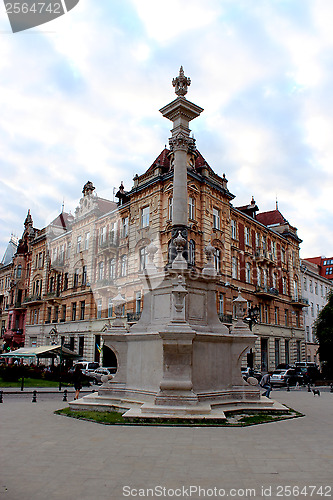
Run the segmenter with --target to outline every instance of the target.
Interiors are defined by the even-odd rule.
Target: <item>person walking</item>
[[[265,389],[266,389],[264,393],[262,395],[268,398],[270,398],[270,393],[272,389],[271,383],[270,382],[270,378],[273,373],[274,372],[269,372],[263,376],[260,381],[260,386]]]
[[[75,400],[79,399],[79,395],[80,391],[82,388],[82,374],[80,366],[77,364],[75,367],[75,368],[73,376],[75,392],[75,396],[74,398]]]

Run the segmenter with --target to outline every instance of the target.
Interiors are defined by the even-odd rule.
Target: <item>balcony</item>
[[[291,302],[291,303],[293,306],[304,307],[309,307],[309,303],[308,299],[301,297],[297,296],[299,297],[292,297]]]
[[[101,241],[99,242],[98,249],[99,252],[102,252],[106,250],[115,250],[118,245],[117,237],[113,236],[102,242]]]
[[[26,305],[36,303],[41,303],[43,302],[43,298],[42,300],[41,295],[34,295],[32,296],[26,297],[24,300],[24,304]]]
[[[60,293],[55,292],[51,292],[47,294],[46,295],[45,297],[48,302],[56,303],[60,303],[61,302]]]
[[[95,285],[96,289],[98,289],[108,287],[115,287],[115,285],[114,280],[110,278],[111,279],[105,279],[97,280]]]
[[[222,323],[227,324],[232,324],[232,315],[230,314],[219,314],[219,318]]]
[[[65,265],[65,261],[64,256],[61,256],[51,262],[51,267],[54,268],[60,268],[60,269],[64,267]]]
[[[138,321],[139,320],[141,316],[141,312],[136,313],[132,312],[128,312],[127,315],[127,321],[129,322],[133,322],[133,323]]]
[[[271,298],[271,299],[279,295],[279,293],[277,289],[273,287],[261,286],[256,286],[256,295],[267,298]]]

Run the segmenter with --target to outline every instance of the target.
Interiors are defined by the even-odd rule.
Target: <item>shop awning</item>
[[[53,358],[60,355],[64,358],[76,359],[81,357],[76,353],[65,347],[60,345],[46,345],[48,346],[32,347],[26,347],[20,348],[14,351],[11,351],[7,353],[3,353],[1,356],[5,358],[30,358],[34,357],[41,358]]]

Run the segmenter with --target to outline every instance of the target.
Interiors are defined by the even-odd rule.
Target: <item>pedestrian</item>
[[[260,386],[265,389],[266,389],[262,396],[264,396],[268,398],[270,398],[270,393],[272,389],[270,378],[273,373],[273,372],[270,371],[261,378],[260,382]]]
[[[80,391],[82,388],[82,374],[81,370],[80,365],[76,364],[73,376],[75,392],[75,396],[74,398],[75,400],[79,399],[79,395]]]

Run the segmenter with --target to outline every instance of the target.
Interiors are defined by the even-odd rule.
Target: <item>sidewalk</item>
[[[64,402],[57,400],[42,400],[34,404],[24,398],[8,396],[0,406],[0,499],[13,500],[87,500],[95,497],[101,500],[117,500],[127,498],[168,498],[167,489],[171,492],[184,486],[186,492],[178,498],[201,499],[206,497],[193,493],[189,498],[187,488],[191,486],[209,489],[224,489],[229,498],[309,498],[314,499],[333,498],[333,394],[323,390],[319,398],[304,390],[274,391],[272,395],[277,400],[305,414],[306,417],[242,428],[208,427],[107,426],[55,415],[54,410],[69,406]],[[164,495],[153,494],[157,485],[166,488]],[[307,496],[296,493],[303,487],[308,487]],[[295,494],[289,495],[290,488],[295,488]],[[205,495],[211,498],[222,498],[217,495]],[[231,489],[238,490],[238,495],[232,494]],[[139,488],[146,494],[139,495]]]

